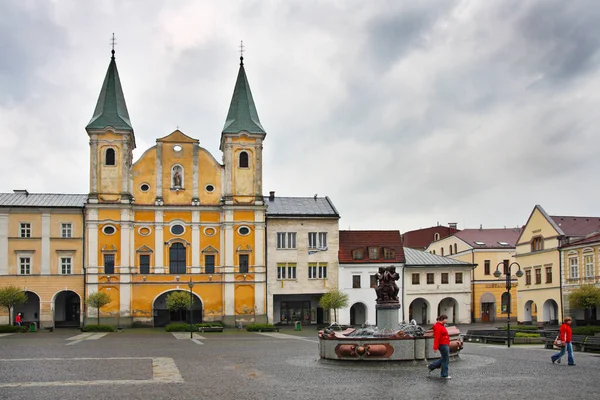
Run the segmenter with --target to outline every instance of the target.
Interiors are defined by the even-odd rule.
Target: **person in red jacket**
[[[572,338],[572,331],[571,327],[572,319],[571,317],[566,317],[563,323],[560,328],[559,335],[562,344],[561,351],[551,356],[552,363],[561,363],[561,359],[565,352],[568,352],[568,365],[572,366],[576,365],[574,361],[573,355]]]
[[[439,350],[441,356],[439,359],[428,365],[430,374],[433,370],[441,367],[441,379],[452,379],[448,374],[450,347],[449,349],[450,342],[450,338],[447,330],[445,326],[448,318],[444,313],[437,318],[437,323],[432,327],[434,340],[433,347],[434,352]]]
[[[17,326],[21,326],[22,322],[22,320],[21,313],[18,313],[15,319],[15,322]]]

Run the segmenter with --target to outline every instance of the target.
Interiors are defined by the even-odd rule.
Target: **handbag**
[[[558,348],[562,348],[563,346],[563,344],[560,338],[560,336],[557,336],[554,341],[554,346]]]

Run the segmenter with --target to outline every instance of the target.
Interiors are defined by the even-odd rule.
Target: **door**
[[[69,303],[66,308],[67,311],[65,317],[66,321],[74,322],[78,322],[80,317],[80,309],[79,305],[78,298],[74,296],[73,296],[69,298]]]
[[[494,303],[482,303],[481,306],[481,322],[490,322],[491,318],[491,310],[493,309]]]

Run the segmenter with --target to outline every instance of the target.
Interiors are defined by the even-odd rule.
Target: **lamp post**
[[[188,286],[190,290],[190,304],[189,308],[190,314],[190,339],[194,338],[193,337],[193,308],[192,310],[193,302],[193,294],[192,290],[194,286],[194,282],[193,284],[192,279],[190,276],[190,282],[189,280]]]
[[[507,306],[507,346],[510,347],[510,325],[511,303],[511,296],[510,292],[511,286],[511,275],[512,267],[516,265],[518,267],[518,271],[516,273],[517,278],[523,277],[523,273],[519,264],[515,262],[509,264],[508,260],[498,263],[494,276],[499,279],[502,275],[502,272],[500,272],[499,267],[502,265],[504,268],[504,274],[506,278]]]

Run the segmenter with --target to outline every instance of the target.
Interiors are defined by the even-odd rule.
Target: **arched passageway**
[[[29,291],[25,291],[27,298],[26,303],[14,306],[12,318],[14,322],[15,316],[19,313],[21,313],[23,324],[28,324],[34,321],[39,328],[40,302],[40,298],[36,293]]]
[[[81,323],[80,315],[81,305],[80,296],[75,292],[68,290],[55,293],[53,304],[53,312],[54,326],[58,328],[63,327],[80,327]]]
[[[351,306],[350,311],[350,325],[364,325],[367,320],[367,310],[366,306],[362,303],[356,303]]]
[[[431,323],[428,318],[429,308],[429,303],[425,299],[421,298],[417,298],[410,303],[409,310],[408,322],[414,319],[416,323],[420,325],[427,324]]]
[[[190,322],[190,310],[170,311],[167,308],[166,301],[168,294],[179,291],[183,292],[189,295],[189,291],[177,290],[170,290],[157,296],[153,303],[153,322],[155,327],[160,327],[165,326],[172,322]],[[203,307],[202,300],[193,292],[192,317],[192,323],[201,323],[203,319]]]

